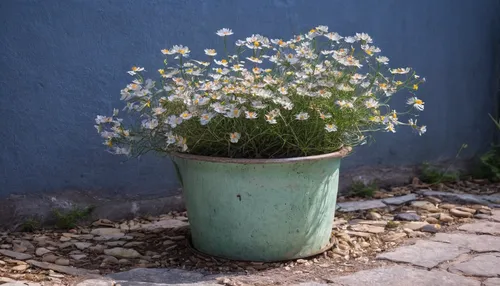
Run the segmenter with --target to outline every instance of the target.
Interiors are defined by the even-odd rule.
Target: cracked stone
[[[51,252],[51,251],[45,248],[37,248],[35,252],[36,255],[38,256],[42,256],[46,254]]]
[[[83,259],[87,257],[87,255],[83,254],[74,254],[69,256],[71,257],[71,258],[78,261],[79,260]]]
[[[97,229],[93,229],[91,232],[92,235],[98,235],[100,236],[109,235],[122,233],[123,232],[119,229],[115,228],[95,228]]]
[[[137,258],[141,256],[141,254],[135,250],[134,249],[117,247],[116,248],[108,249],[104,250],[104,253],[107,255],[113,256],[119,258]]]
[[[427,201],[413,201],[411,204],[411,206],[432,212],[439,212],[440,210],[433,204]]]
[[[89,279],[78,283],[74,286],[114,286],[115,284],[116,283],[112,280],[96,279]]]
[[[365,232],[377,234],[379,233],[383,233],[385,230],[385,228],[380,226],[375,226],[363,224],[356,224],[358,225],[354,225],[350,226],[351,230],[358,232]]]
[[[415,194],[409,194],[407,195],[402,196],[387,198],[382,200],[383,203],[390,205],[400,205],[416,200],[416,198],[417,198]]]
[[[189,226],[189,223],[175,219],[164,219],[166,220],[162,220],[154,222],[149,224],[145,224],[141,225],[140,229],[151,231],[158,230],[170,229],[186,227]]]
[[[460,233],[453,234],[447,233],[439,233],[430,239],[434,241],[444,242],[462,247],[467,248],[476,252],[487,252],[500,251],[500,237],[488,235],[479,235]]]
[[[485,277],[496,277],[500,275],[500,254],[483,254],[473,258],[468,261],[457,264],[450,267],[450,271],[458,271],[466,275]]]
[[[186,285],[184,286],[195,285],[205,286],[214,285],[221,285],[217,283],[208,284],[206,283],[215,278],[213,275],[210,279],[202,273],[194,271],[188,271],[180,269],[173,269],[137,268],[124,272],[108,274],[108,277],[115,280],[117,284],[126,285],[161,285],[167,281],[173,285]],[[131,284],[122,283],[127,282]]]
[[[441,228],[442,227],[438,224],[427,224],[429,225],[425,225],[421,230],[421,231],[431,233],[438,233]]]
[[[404,221],[419,221],[421,217],[418,214],[414,213],[398,213],[394,218],[395,220]]]
[[[381,208],[385,208],[387,206],[381,201],[383,200],[369,200],[367,201],[360,201],[346,202],[338,203],[337,206],[339,207],[339,211],[342,212],[352,212],[362,210]]]
[[[416,285],[429,285],[450,286],[454,286],[458,285],[463,286],[480,286],[481,282],[455,274],[439,270],[428,271],[411,267],[399,266],[391,266],[393,267],[380,268],[362,271],[343,277],[328,279],[336,285],[339,284],[345,286],[376,286],[380,285],[387,286]]]
[[[469,252],[469,250],[450,244],[431,241],[420,240],[413,245],[400,247],[391,252],[384,253],[377,256],[378,259],[384,259],[397,262],[404,262],[423,267],[432,268],[445,261],[453,259],[461,254]]]
[[[473,215],[472,213],[460,210],[456,208],[450,210],[450,214],[454,215],[453,216],[465,218],[472,217]]]
[[[8,250],[0,249],[0,254],[19,260],[24,260],[32,258],[32,255],[27,254],[23,253],[16,252]]]
[[[483,282],[483,286],[500,286],[500,278],[491,278],[487,279]]]
[[[58,265],[64,266],[68,266],[70,265],[70,261],[68,259],[60,258],[58,259],[54,262],[54,263]]]
[[[83,250],[88,248],[92,245],[91,243],[81,242],[77,242],[73,244],[75,245],[75,247],[80,250]]]
[[[83,269],[67,266],[63,266],[50,263],[36,261],[34,260],[28,260],[27,263],[28,263],[39,268],[50,270],[75,276],[91,276],[96,272]]]
[[[426,222],[408,222],[403,225],[405,229],[406,228],[410,229],[414,231],[416,230],[419,230],[429,224]]]
[[[476,223],[466,224],[459,227],[458,229],[464,231],[466,231],[472,233],[482,233],[495,235],[499,235],[500,233],[500,223],[492,222],[478,222]]]

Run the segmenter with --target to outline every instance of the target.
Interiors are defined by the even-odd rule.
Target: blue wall
[[[254,0],[250,1],[166,0],[162,1],[132,0],[39,0],[1,0],[0,8],[0,196],[16,192],[33,192],[71,189],[100,190],[104,193],[153,194],[175,189],[177,184],[169,162],[165,159],[149,157],[128,161],[104,152],[100,140],[93,127],[95,114],[109,114],[119,103],[119,91],[129,79],[125,72],[133,65],[141,65],[154,72],[161,64],[161,49],[176,44],[189,45],[195,57],[206,47],[216,47],[220,40],[213,32],[227,26],[235,31],[234,40],[257,32],[272,37],[288,37],[320,24],[329,25],[330,29],[345,35],[361,32],[369,33],[394,66],[412,66],[429,80],[419,91],[427,106],[420,121],[428,125],[428,133],[421,138],[403,130],[396,134],[381,134],[374,145],[359,148],[355,154],[344,162],[344,167],[352,168],[363,165],[380,165],[391,166],[416,164],[421,162],[453,158],[462,143],[470,144],[463,156],[472,156],[485,149],[491,141],[494,129],[486,113],[494,111],[493,72],[495,51],[499,34],[499,0],[423,0],[419,1],[375,0]]]

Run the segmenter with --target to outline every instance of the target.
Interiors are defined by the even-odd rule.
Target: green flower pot
[[[173,154],[172,158],[182,185],[191,229],[192,244],[198,251],[215,256],[235,260],[258,261],[277,261],[294,259],[311,256],[322,252],[330,247],[330,238],[337,197],[340,160],[349,152],[344,149],[338,152],[316,156],[282,159],[238,159],[198,156],[186,154]]]

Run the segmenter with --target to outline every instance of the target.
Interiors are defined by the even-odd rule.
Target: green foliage
[[[37,230],[40,229],[41,224],[40,223],[37,219],[33,218],[27,218],[22,224],[20,228],[21,231],[24,232],[32,232]]]
[[[76,207],[72,209],[67,211],[55,209],[54,208],[53,213],[56,219],[56,227],[63,229],[68,229],[76,227],[77,223],[89,217],[95,207],[91,207],[81,208]]]
[[[489,179],[498,180],[500,179],[500,145],[492,145],[491,149],[486,153],[479,158],[483,164],[487,169],[487,173],[485,174]],[[496,120],[490,113],[489,115],[490,117],[495,124],[499,131],[500,129],[500,119]]]
[[[420,178],[423,182],[431,184],[434,184],[450,182],[455,182],[459,180],[460,176],[461,175],[457,172],[451,172],[447,170],[443,171],[434,166],[433,166],[428,163],[424,163],[422,166],[421,171]]]
[[[351,194],[355,196],[366,197],[373,197],[375,193],[378,189],[377,185],[373,182],[367,185],[360,181],[353,181],[353,182],[350,188],[351,192]]]

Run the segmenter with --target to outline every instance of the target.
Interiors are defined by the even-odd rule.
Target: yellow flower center
[[[217,68],[216,71],[218,73],[222,73],[223,70],[221,68]]]
[[[239,114],[239,109],[235,109],[234,111],[233,109],[233,115],[236,116]]]
[[[169,50],[168,49],[164,49],[160,51],[165,54],[169,53]]]
[[[138,69],[138,67],[134,66],[130,69],[132,69],[132,71],[137,71]]]
[[[178,53],[183,54],[187,53],[185,52],[187,51],[183,49],[179,49],[178,52]]]
[[[423,103],[423,101],[419,99],[417,99],[416,101],[415,99],[415,104],[417,104],[422,105]]]
[[[278,46],[279,44],[280,46],[284,44],[284,42],[281,38],[278,42]]]
[[[385,83],[381,83],[380,82],[379,87],[383,89],[386,88],[387,88],[387,84]]]
[[[151,106],[151,102],[149,100],[146,102],[146,106],[149,107]]]
[[[254,41],[253,44],[255,47],[259,47],[260,45],[261,44],[257,41]]]
[[[365,51],[368,55],[372,55],[374,53],[370,50],[365,50]]]
[[[397,85],[401,85],[404,83],[401,81],[396,81],[395,84]]]
[[[228,63],[227,60],[223,59],[221,61],[222,64],[227,64]]]
[[[413,87],[414,90],[418,90],[418,85],[416,84],[414,84]]]
[[[164,73],[164,69],[158,69],[158,71],[162,76]]]
[[[136,89],[137,88],[137,84],[132,84],[131,87],[132,89]]]
[[[106,143],[107,146],[112,147],[113,145],[112,141],[110,140],[109,139]]]
[[[315,33],[316,31],[316,29],[312,29],[308,32],[311,33]]]

